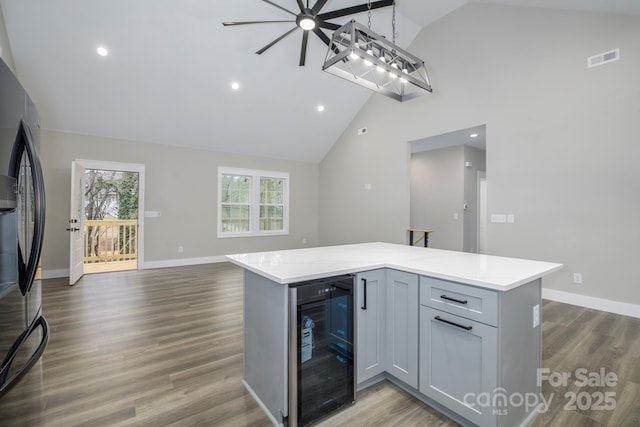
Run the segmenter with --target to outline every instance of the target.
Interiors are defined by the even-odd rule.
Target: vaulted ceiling
[[[296,19],[281,8],[298,12],[297,0],[115,0],[103,1],[69,0],[0,0],[17,74],[38,106],[43,128],[68,132],[312,162],[319,162],[370,96],[381,96],[321,71],[327,47],[318,37],[309,37],[305,67],[298,66],[303,30],[297,29],[261,55],[254,53],[295,26],[292,22],[223,27],[222,21],[283,20]],[[422,28],[466,3],[489,3],[640,14],[639,0],[398,0],[397,44],[406,48]],[[372,11],[372,30],[391,37],[391,7]],[[323,8],[325,12],[361,4],[367,0],[329,0]],[[353,17],[363,24],[367,23],[367,12],[331,21],[340,25]],[[110,53],[105,58],[96,54],[97,46],[106,46]],[[239,82],[239,90],[231,89],[232,82]]]

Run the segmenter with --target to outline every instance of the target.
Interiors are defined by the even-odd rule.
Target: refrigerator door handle
[[[4,361],[2,363],[0,371],[0,397],[11,389],[29,370],[38,360],[43,353],[48,343],[50,330],[48,323],[44,316],[40,316],[34,323],[32,328],[25,331],[12,347]],[[13,376],[8,379],[6,378],[10,367],[19,349],[30,336],[40,325],[42,328],[42,337],[37,348],[28,360]]]
[[[19,180],[20,170],[24,154],[29,160],[31,174],[30,178],[33,186],[34,226],[32,240],[29,244],[30,251],[27,256],[26,265],[22,259],[19,261],[20,268],[20,287],[22,292],[26,295],[29,291],[31,287],[37,271],[42,249],[45,217],[45,205],[44,182],[41,165],[35,150],[30,130],[27,124],[22,119],[21,121],[11,160],[11,164],[10,175]]]

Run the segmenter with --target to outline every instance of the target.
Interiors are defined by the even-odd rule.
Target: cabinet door
[[[493,327],[425,306],[420,306],[420,384],[419,391],[479,426],[496,426],[497,420],[492,408],[484,404],[487,396],[494,396],[497,385],[497,329]]]
[[[357,361],[356,382],[359,384],[385,371],[385,308],[384,304],[385,298],[385,269],[364,272],[357,275],[356,299],[357,323],[356,349]]]
[[[414,274],[388,269],[387,274],[386,308],[387,322],[387,341],[386,368],[387,372],[414,388],[418,388],[418,309],[419,305],[418,294],[418,276]]]

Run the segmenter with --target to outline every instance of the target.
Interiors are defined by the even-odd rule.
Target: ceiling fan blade
[[[324,28],[335,31],[341,27],[340,25],[328,22],[320,22],[317,27]]]
[[[369,4],[362,4],[360,5],[346,8],[328,12],[321,14],[317,15],[318,18],[322,20],[332,19],[358,13],[365,12],[369,10]],[[382,1],[371,2],[371,10],[380,8],[385,7],[392,6],[395,0],[380,0]]]
[[[300,58],[299,66],[304,66],[305,64],[306,59],[306,55],[308,40],[309,31],[304,31],[303,34],[301,51]]]
[[[229,22],[223,22],[222,24],[225,26],[229,26],[244,25],[253,24],[274,23],[292,23],[296,21],[292,20],[277,20],[275,21],[251,21]]]
[[[305,8],[304,4],[302,0],[297,0],[297,3],[299,7],[301,12],[303,12]]]
[[[313,15],[317,15],[318,13],[324,6],[327,2],[329,0],[317,0],[317,1],[313,7],[312,10]]]
[[[340,53],[337,47],[333,44],[328,36],[318,28],[315,28],[313,31],[321,40],[337,54]]]
[[[261,54],[263,53],[278,42],[290,34],[297,29],[299,28],[296,26],[271,42],[258,51],[256,51],[256,54]]]
[[[269,0],[262,0],[265,2],[286,12],[295,16],[297,16],[297,14]]]

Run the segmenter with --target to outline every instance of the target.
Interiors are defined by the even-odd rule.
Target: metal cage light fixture
[[[424,61],[412,54],[402,49],[395,44],[395,4],[394,2],[393,42],[372,31],[370,27],[366,27],[356,21],[352,20],[334,32],[323,66],[323,70],[374,91],[402,102],[432,92],[432,89]]]

